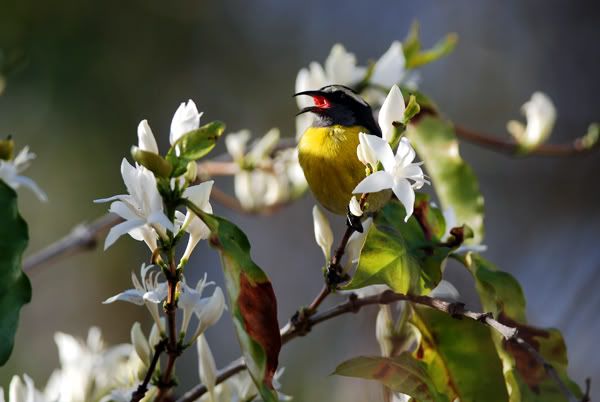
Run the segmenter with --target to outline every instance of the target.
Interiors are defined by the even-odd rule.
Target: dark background
[[[395,39],[403,39],[413,19],[421,21],[423,43],[430,45],[448,32],[457,32],[461,41],[453,55],[423,69],[421,89],[435,100],[449,118],[468,127],[504,136],[506,121],[519,117],[519,108],[536,89],[548,93],[558,108],[558,119],[551,142],[565,142],[584,134],[589,123],[599,119],[600,11],[597,2],[587,1],[319,1],[284,2],[278,1],[69,1],[0,0],[0,47],[9,58],[23,56],[8,78],[5,92],[0,98],[0,134],[13,134],[19,147],[28,143],[39,158],[27,173],[47,191],[51,202],[42,205],[26,190],[20,191],[20,203],[31,230],[30,253],[68,232],[76,224],[103,214],[106,207],[92,204],[93,199],[123,192],[118,163],[136,140],[136,125],[147,117],[163,148],[167,143],[169,122],[179,102],[192,98],[205,113],[203,121],[224,120],[232,132],[246,127],[261,135],[275,125],[287,136],[293,136],[295,104],[291,96],[297,71],[313,60],[323,62],[333,44],[341,41],[363,64],[380,56]],[[600,271],[600,196],[598,175],[600,153],[573,158],[510,158],[464,143],[462,153],[478,174],[486,201],[487,257],[519,279],[527,296],[530,321],[536,325],[557,327],[565,334],[570,358],[570,374],[581,383],[589,375],[600,385],[600,365],[597,354]],[[57,330],[84,336],[91,325],[100,325],[110,344],[128,341],[132,322],[139,319],[148,331],[151,323],[145,309],[128,304],[100,305],[101,300],[131,286],[130,275],[146,257],[146,247],[125,237],[107,252],[96,251],[74,257],[32,274],[33,300],[23,311],[14,353],[8,365],[0,369],[0,384],[7,387],[11,374],[29,372],[41,389],[58,359],[52,335]],[[271,276],[278,297],[281,323],[320,289],[322,256],[312,237],[311,195],[270,218],[237,216],[215,204],[216,213],[229,216],[246,231],[253,245],[253,257]],[[376,352],[373,308],[369,313],[345,317],[316,328],[312,334],[285,347],[280,363],[288,368],[283,379],[284,389],[301,401],[362,401],[376,398],[380,389],[364,382],[327,376],[338,362],[358,354]],[[240,354],[227,315],[206,334],[220,367]],[[188,277],[198,277],[208,270],[210,280],[223,281],[215,254],[203,244],[189,268]],[[471,306],[476,307],[469,275],[450,265],[447,272]],[[198,381],[194,353],[190,351],[178,373],[185,388]],[[217,184],[230,191],[230,182],[224,179]]]

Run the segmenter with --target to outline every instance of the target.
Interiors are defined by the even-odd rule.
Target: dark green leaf
[[[252,260],[250,254],[250,245],[246,236],[238,227],[224,219],[206,213],[188,203],[189,208],[201,218],[211,230],[210,244],[219,252],[225,276],[227,291],[229,296],[234,324],[242,349],[246,364],[263,400],[267,402],[274,402],[278,400],[272,385],[272,380],[278,364],[278,357],[281,346],[281,341],[277,316],[277,303],[272,286],[267,276]]]
[[[184,135],[175,142],[168,152],[166,158],[174,167],[173,176],[177,176],[184,173],[189,161],[194,161],[201,158],[210,152],[214,147],[218,139],[224,131],[225,127],[224,123],[218,121],[214,121]],[[179,155],[177,155],[177,148],[179,151]]]
[[[351,359],[341,364],[335,369],[334,374],[344,376],[360,378],[379,381],[392,391],[406,394],[411,396],[420,402],[446,402],[450,400],[444,395],[438,392],[433,383],[427,370],[427,365],[413,358],[410,354],[406,353],[392,358],[380,357],[359,357]]]
[[[580,389],[567,377],[567,356],[565,343],[559,331],[552,329],[542,329],[527,325],[526,317],[525,298],[519,283],[509,273],[498,270],[493,264],[476,254],[469,254],[460,259],[473,275],[483,308],[494,315],[501,322],[507,325],[518,328],[519,335],[539,352],[556,370],[561,378],[571,389],[577,395],[581,395]],[[507,342],[498,334],[494,333],[493,338],[497,351],[503,362],[505,367],[510,369],[505,371],[506,382],[511,386],[511,402],[556,402],[565,400],[556,382],[548,377],[544,367],[538,363],[534,357],[520,346]]]
[[[428,206],[426,214],[432,218],[431,222],[430,233],[426,235],[414,215],[405,223],[405,211],[402,205],[396,201],[390,201],[377,215],[368,232],[359,260],[357,269],[352,280],[344,289],[356,289],[375,284],[386,284],[399,293],[426,294],[438,284],[442,275],[442,263],[453,249],[440,246],[438,240],[444,230],[443,219],[440,213],[433,207],[429,205],[426,198],[422,198],[419,202],[423,202]]]
[[[431,179],[443,208],[452,208],[456,216],[458,225],[467,224],[474,232],[474,243],[480,243],[484,235],[483,219],[484,199],[480,192],[477,179],[471,168],[460,156],[458,142],[451,124],[436,117],[430,116],[425,116],[416,123],[408,126],[407,135],[420,157],[425,163],[426,170]]]
[[[169,178],[173,169],[171,164],[159,155],[154,153],[142,150],[134,145],[131,150],[132,157],[136,162],[150,170],[156,177]]]
[[[14,338],[17,328],[19,313],[22,306],[31,300],[31,286],[29,280],[21,268],[22,255],[28,243],[28,232],[27,225],[18,212],[17,203],[17,194],[0,179],[0,365],[4,365],[10,356],[14,342]]]
[[[462,402],[508,402],[508,397],[502,371],[502,366],[490,336],[490,330],[480,323],[469,319],[455,319],[445,313],[426,307],[414,307],[411,320],[421,333],[421,340],[415,353],[415,357],[426,364],[430,375],[436,388],[454,401],[457,397]]]

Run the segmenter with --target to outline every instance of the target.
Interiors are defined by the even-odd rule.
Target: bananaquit
[[[361,180],[365,178],[365,166],[358,160],[357,153],[360,132],[382,137],[380,128],[376,122],[369,104],[350,88],[340,85],[330,85],[317,90],[302,91],[293,96],[305,95],[312,96],[315,105],[302,109],[298,114],[310,112],[316,117],[312,125],[303,134],[298,145],[299,161],[309,186],[318,202],[331,212],[340,215],[348,214],[348,225],[362,232],[361,221],[348,212],[348,205],[352,195],[352,191]],[[379,208],[388,201],[391,195],[390,190],[368,195],[368,210],[372,211]]]

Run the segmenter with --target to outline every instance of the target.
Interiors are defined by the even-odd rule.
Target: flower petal
[[[406,223],[412,214],[414,209],[415,195],[414,191],[408,180],[404,179],[396,179],[393,185],[392,190],[396,196],[403,205],[405,209],[406,213],[405,221]]]
[[[394,129],[393,122],[402,122],[405,109],[405,103],[401,91],[397,85],[393,85],[384,102],[380,110],[378,118],[379,125],[382,131],[383,138],[388,142],[392,141],[394,133]]]
[[[131,205],[122,201],[114,201],[109,208],[109,212],[115,213],[121,217],[126,220],[135,220],[140,218],[131,207]]]
[[[140,306],[144,304],[143,292],[137,289],[129,289],[103,301],[103,304],[108,304],[112,303],[116,301],[123,301],[135,304]]]
[[[39,200],[46,203],[48,199],[46,193],[31,179],[25,176],[14,176],[13,181],[28,188],[36,195]]]
[[[364,193],[375,193],[385,189],[391,188],[394,184],[393,178],[390,174],[385,171],[378,171],[368,176],[364,179],[356,186],[352,192],[355,194]]]
[[[403,167],[407,166],[414,161],[416,154],[408,138],[402,137],[400,141],[396,152],[395,159],[399,165]]]
[[[402,47],[402,43],[398,41],[394,41],[389,48],[380,58],[376,63],[370,81],[371,83],[388,88],[401,81],[405,71],[405,57]]]
[[[186,189],[183,194],[183,198],[187,198],[195,204],[199,208],[203,210],[209,202],[211,191],[215,180],[209,180],[201,183],[197,185],[191,186]]]
[[[174,115],[171,123],[170,134],[170,143],[174,144],[181,136],[199,128],[200,123],[200,119],[203,113],[199,113],[194,102],[190,99],[187,103],[181,103]]]
[[[138,145],[141,150],[149,152],[156,154],[159,152],[157,144],[155,138],[147,120],[144,119],[139,123],[137,131],[138,131]]]
[[[312,212],[313,216],[314,233],[316,242],[322,250],[326,260],[329,260],[331,252],[331,247],[333,243],[333,233],[329,221],[325,215],[317,205],[315,205]]]
[[[376,157],[382,164],[387,172],[391,173],[395,167],[396,161],[394,154],[389,144],[385,139],[372,135],[366,135],[363,137],[367,144],[372,150]]]
[[[146,301],[157,304],[161,303],[167,296],[168,289],[167,288],[167,282],[161,283],[155,288],[145,293],[143,296],[144,301]]]
[[[141,226],[145,224],[145,220],[137,219],[135,220],[128,220],[117,225],[111,228],[105,240],[104,249],[105,250],[111,246],[117,239],[130,231]]]
[[[170,231],[174,232],[175,230],[174,224],[168,218],[161,209],[153,212],[148,216],[147,221],[148,224],[156,224],[160,225]]]
[[[198,362],[200,382],[207,387],[206,388],[211,396],[211,399],[214,400],[213,394],[215,389],[217,373],[216,364],[209,346],[204,336],[200,335],[197,341]]]

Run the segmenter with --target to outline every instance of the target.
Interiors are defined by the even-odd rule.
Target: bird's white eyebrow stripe
[[[322,88],[320,89],[323,91],[327,92],[328,88],[332,92],[336,90],[340,91],[347,95],[351,97],[356,101],[363,105],[368,106],[368,103],[357,94],[351,89],[345,86],[341,85],[329,85]]]

